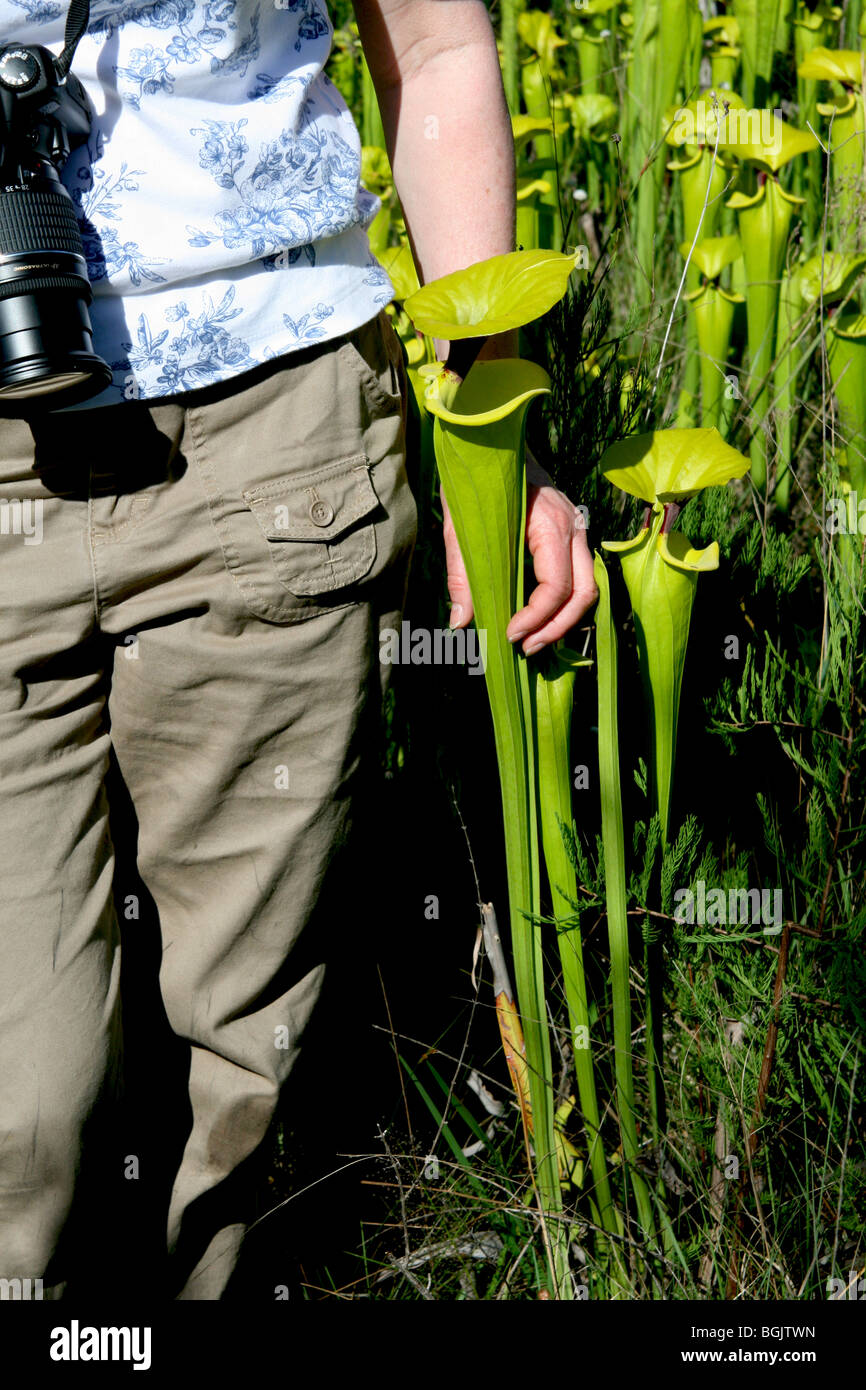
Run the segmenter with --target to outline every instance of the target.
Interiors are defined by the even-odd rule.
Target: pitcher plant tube
[[[799,384],[811,354],[821,338],[808,331],[809,317],[816,314],[819,304],[826,306],[848,301],[856,288],[866,264],[866,256],[852,256],[826,251],[792,267],[782,278],[777,328],[774,374],[775,407],[777,424],[778,462],[773,500],[780,510],[787,510],[789,505],[793,447],[794,422],[797,410]],[[843,409],[837,398],[843,432],[847,427],[841,418]],[[828,346],[832,353],[833,341],[828,337]],[[839,358],[834,354],[834,360],[838,367]],[[831,325],[837,322],[835,317],[829,320]]]
[[[725,268],[741,256],[742,248],[737,236],[723,236],[703,239],[693,247],[685,241],[680,248],[682,255],[689,255],[703,282],[684,296],[695,322],[695,332],[700,353],[701,391],[701,420],[704,427],[719,427],[722,422],[722,406],[726,385],[726,369],[736,304],[743,302],[743,296],[722,288],[720,278]]]
[[[749,465],[745,457],[726,443],[715,428],[661,431],[633,436],[609,446],[599,464],[607,481],[646,504],[640,533],[629,541],[603,541],[603,548],[619,555],[634,616],[640,668],[651,716],[651,766],[662,839],[667,844],[679,701],[692,606],[699,574],[718,568],[718,543],[712,542],[705,550],[695,550],[683,533],[672,529],[683,503],[706,487],[721,485],[745,474]]]
[[[794,208],[802,207],[803,199],[783,189],[777,172],[795,156],[817,147],[816,137],[786,124],[774,113],[759,113],[768,119],[755,123],[738,122],[737,129],[724,145],[749,166],[747,178],[757,186],[754,192],[742,187],[734,192],[726,205],[737,212],[740,238],[743,248],[747,286],[746,303],[749,356],[749,390],[752,413],[750,448],[752,475],[756,488],[765,488],[767,477],[767,419],[770,403],[770,379],[774,351],[781,278]]]
[[[625,1175],[634,1192],[640,1228],[648,1244],[655,1240],[652,1204],[649,1188],[637,1165],[639,1149],[634,1095],[625,849],[620,776],[617,695],[617,641],[611,606],[608,574],[601,556],[595,552],[594,571],[599,597],[596,615],[596,646],[598,670],[598,754],[607,923],[611,974],[616,1095]]]
[[[479,631],[486,634],[485,673],[492,716],[502,796],[514,978],[525,1043],[535,1154],[535,1175],[555,1295],[570,1298],[567,1231],[563,1222],[556,1133],[552,1061],[546,1007],[541,933],[533,698],[527,661],[506,638],[506,626],[523,603],[526,506],[524,439],[526,409],[533,398],[550,390],[549,376],[539,365],[517,359],[472,362],[484,336],[520,326],[540,316],[565,294],[576,257],[537,251],[507,253],[427,284],[405,302],[405,310],[420,331],[451,343],[447,365],[435,362],[418,370],[428,381],[424,404],[434,419],[434,447],[442,485],[464,561]]]
[[[650,720],[650,762],[652,791],[664,850],[669,838],[671,797],[680,695],[692,607],[699,573],[718,568],[718,543],[696,551],[683,533],[672,529],[683,502],[705,487],[722,484],[747,472],[748,460],[725,443],[716,428],[670,430],[629,437],[610,446],[601,459],[602,473],[615,486],[647,503],[639,535],[628,541],[605,541],[602,548],[618,554],[632,606],[641,676]],[[660,1143],[663,1106],[661,1047],[660,947],[645,936],[646,1001],[646,1044],[652,1132],[655,1143]],[[671,1230],[662,1212],[662,1228],[667,1238]]]
[[[834,249],[838,252],[853,253],[864,249],[861,211],[866,183],[864,179],[864,143],[866,139],[866,112],[864,108],[864,58],[859,50],[832,50],[816,45],[804,58],[797,68],[799,82],[809,85],[821,80],[841,87],[841,94],[826,102],[816,102],[817,113],[831,120],[826,132],[830,149],[830,173],[832,200],[832,221]]]
[[[579,914],[576,907],[578,892],[575,867],[566,849],[565,838],[572,830],[570,736],[576,669],[592,663],[558,642],[547,658],[536,663],[535,702],[538,743],[538,799],[544,856],[553,903],[580,1105],[587,1138],[590,1171],[593,1179],[592,1198],[596,1223],[615,1236],[623,1233],[614,1208],[607,1166],[600,1130],[600,1114],[595,1079]]]

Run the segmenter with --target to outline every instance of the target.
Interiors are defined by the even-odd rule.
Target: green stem
[[[652,1205],[648,1187],[635,1165],[639,1149],[636,1126],[631,1045],[631,1018],[628,929],[624,842],[620,778],[617,703],[617,653],[607,571],[597,552],[594,567],[599,596],[596,624],[597,638],[599,767],[607,917],[611,970],[617,1102],[625,1167],[634,1190],[640,1226],[647,1241],[654,1241]]]
[[[503,807],[514,978],[524,1037],[533,1121],[536,1182],[555,1295],[567,1299],[572,1295],[568,1266],[568,1231],[563,1215],[555,1132],[553,1073],[545,997],[541,938],[534,737],[531,693],[526,660],[508,641],[504,632],[512,614],[522,606],[526,494],[523,454],[524,410],[481,429],[449,424],[435,418],[434,441],[441,479],[462,554],[466,556],[477,626],[486,636],[485,674],[493,722]]]
[[[602,1226],[611,1234],[619,1234],[600,1129],[599,1110],[590,1037],[590,1023],[579,918],[574,920],[578,889],[574,867],[563,845],[567,827],[572,826],[569,740],[575,672],[566,668],[558,671],[538,670],[536,685],[536,719],[538,734],[539,803],[543,847],[557,927],[557,935],[568,1011],[580,1105],[588,1141],[589,1163]]]
[[[518,34],[517,27],[518,6],[515,0],[500,0],[500,36],[502,52],[502,70],[504,90],[509,111],[512,116],[520,113]]]
[[[361,57],[362,85],[362,144],[366,146],[374,146],[385,149],[386,143],[376,91],[363,53]]]

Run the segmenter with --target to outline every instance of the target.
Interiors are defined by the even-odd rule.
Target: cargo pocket
[[[379,505],[366,456],[363,452],[305,474],[288,475],[243,491],[243,499],[254,515],[266,539],[278,577],[291,593],[303,597],[328,594],[361,580],[370,570],[376,557],[376,534],[373,516]]]

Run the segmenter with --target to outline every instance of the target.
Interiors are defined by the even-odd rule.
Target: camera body
[[[91,126],[90,106],[83,85],[43,47],[10,44],[0,49],[0,415],[29,416],[83,401],[102,391],[112,379],[111,369],[93,352],[91,319],[88,311],[92,295],[75,207],[58,174],[73,149],[86,142]]]

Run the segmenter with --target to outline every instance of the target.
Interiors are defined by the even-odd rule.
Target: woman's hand
[[[537,584],[527,604],[511,618],[505,633],[511,642],[521,642],[524,655],[531,655],[564,636],[594,604],[598,596],[586,534],[584,516],[554,484],[527,449],[526,454],[527,492],[526,543],[531,555]],[[450,513],[443,493],[444,532],[448,589],[452,603],[451,628],[465,628],[473,617],[473,607],[465,568]]]

